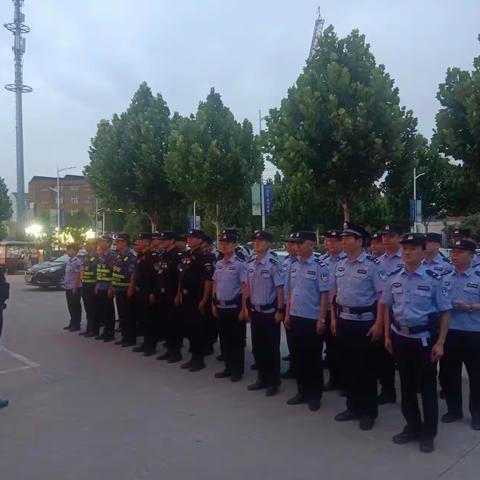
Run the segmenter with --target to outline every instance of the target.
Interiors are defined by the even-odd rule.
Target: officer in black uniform
[[[155,323],[152,323],[152,330],[149,334],[149,348],[156,348],[158,342],[161,336],[165,336],[167,352],[157,357],[158,360],[165,360],[169,363],[176,363],[182,360],[181,350],[183,338],[182,333],[182,326],[178,312],[179,307],[178,284],[179,272],[178,267],[182,257],[182,253],[176,248],[175,243],[176,234],[172,231],[164,231],[159,236],[162,253],[153,260],[154,275],[153,288],[151,296],[151,303],[155,304],[157,315],[155,318]]]
[[[94,324],[92,332],[97,340],[102,340],[109,342],[114,340],[115,322],[115,312],[113,300],[113,295],[109,293],[112,280],[113,265],[115,256],[111,248],[112,242],[112,238],[108,236],[102,236],[98,242],[98,250],[97,279],[95,289],[96,301],[95,299],[96,310],[94,318]],[[102,334],[100,334],[100,327],[104,327]]]
[[[97,279],[97,266],[98,262],[97,245],[97,239],[90,239],[86,241],[85,246],[86,254],[82,261],[82,270],[81,279],[82,285],[82,297],[87,319],[87,323],[86,330],[79,334],[88,338],[97,336],[96,325],[95,316],[97,308],[95,290]]]
[[[213,269],[212,257],[202,250],[201,245],[205,235],[203,231],[196,229],[191,229],[187,235],[187,243],[190,250],[185,253],[179,266],[180,273],[179,277],[180,281],[179,296],[183,321],[185,325],[185,331],[190,344],[191,359],[182,365],[182,369],[187,369],[191,372],[195,372],[205,368],[204,358],[207,345],[207,337],[205,316],[210,298]]]
[[[135,268],[135,256],[129,247],[130,239],[130,235],[123,233],[119,233],[116,239],[116,255],[113,266],[112,283],[110,289],[110,296],[114,295],[118,313],[122,338],[117,344],[127,348],[136,344],[136,328],[134,304],[134,292],[133,275]]]
[[[6,308],[6,302],[9,297],[9,283],[6,281],[5,274],[3,267],[0,267],[0,338],[2,333],[3,325],[3,312]],[[0,408],[4,408],[8,406],[9,403],[8,400],[0,399]]]

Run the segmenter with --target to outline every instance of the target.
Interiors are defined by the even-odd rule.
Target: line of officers
[[[448,423],[462,419],[462,364],[469,375],[471,427],[480,431],[480,262],[469,231],[459,229],[454,232],[451,261],[440,253],[441,235],[405,233],[396,225],[385,225],[382,231],[371,235],[362,226],[347,222],[342,230],[329,230],[325,235],[326,254],[320,256],[315,253],[316,233],[299,230],[286,239],[288,256],[282,259],[270,248],[273,238],[268,231],[256,231],[252,237],[254,253],[250,255],[238,245],[237,230],[224,230],[218,239],[218,251],[214,251],[212,241],[202,230],[191,230],[184,239],[170,231],[140,234],[134,245],[136,257],[130,249],[130,237],[124,233],[116,236],[116,253],[111,250],[112,239],[106,236],[87,242],[81,275],[83,300],[87,318],[87,328],[83,335],[107,342],[115,340],[115,299],[122,338],[115,343],[147,356],[155,355],[160,341],[166,349],[157,358],[173,364],[181,361],[184,338],[188,338],[190,359],[180,367],[194,373],[205,368],[205,357],[212,354],[218,338],[224,368],[214,376],[236,382],[242,379],[245,367],[246,323],[250,322],[252,347],[258,377],[248,390],[264,390],[267,396],[276,395],[282,378],[296,378],[297,394],[286,402],[290,405],[306,404],[311,411],[319,410],[323,391],[338,390],[346,397],[346,410],[334,416],[337,422],[358,421],[360,430],[373,429],[380,405],[396,402],[395,371],[399,371],[401,390],[401,407],[406,423],[404,429],[392,438],[394,443],[401,444],[417,441],[422,452],[433,452],[438,422],[437,364],[440,360],[439,380],[448,410],[441,420]],[[281,374],[280,341],[282,323],[286,331],[290,364],[289,370]],[[328,382],[324,382],[324,367],[329,369]]]

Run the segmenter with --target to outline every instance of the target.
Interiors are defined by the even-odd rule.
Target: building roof
[[[62,177],[60,177],[61,180],[80,181],[85,181],[85,177],[82,175],[66,175]],[[43,180],[52,181],[56,182],[57,178],[58,177],[38,176],[33,176],[29,183],[30,183],[34,181]]]

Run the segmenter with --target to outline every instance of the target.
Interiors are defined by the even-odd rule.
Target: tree
[[[440,84],[437,97],[442,107],[436,116],[437,129],[435,135],[435,139],[441,152],[457,160],[462,161],[464,166],[468,169],[468,174],[474,181],[471,186],[478,189],[480,181],[480,55],[473,60],[474,69],[470,72],[455,68],[448,68],[445,82]]]
[[[8,190],[5,183],[3,178],[0,177],[0,240],[6,236],[6,229],[3,222],[11,219],[12,213],[12,207],[10,199],[8,195]]]
[[[330,25],[325,31],[312,58],[307,63],[294,86],[289,89],[287,97],[282,100],[280,108],[271,110],[267,123],[268,130],[265,135],[266,149],[271,156],[271,160],[283,173],[290,199],[305,224],[315,222],[315,217],[326,218],[336,212],[341,204],[346,220],[358,205],[371,199],[373,186],[392,165],[401,162],[403,151],[402,136],[408,126],[408,120],[411,114],[400,107],[398,91],[383,65],[377,65],[364,36],[355,29],[347,38],[339,39]]]
[[[146,83],[142,83],[135,94],[127,111],[119,115],[115,114],[111,121],[103,120],[99,123],[96,136],[92,141],[89,153],[91,163],[84,169],[87,179],[105,207],[116,209],[122,208],[148,217],[154,229],[160,224],[165,227],[172,225],[172,217],[184,206],[182,193],[172,191],[167,179],[164,167],[171,127],[170,110],[161,95],[154,96]]]
[[[169,180],[176,191],[183,193],[190,203],[197,202],[198,208],[213,221],[218,234],[221,222],[244,222],[248,215],[250,186],[260,179],[263,165],[250,121],[244,120],[242,124],[236,121],[232,113],[223,103],[220,95],[212,88],[206,100],[200,103],[196,114],[186,118],[178,118],[172,132],[165,167]]]

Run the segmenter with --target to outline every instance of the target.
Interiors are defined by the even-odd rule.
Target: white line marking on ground
[[[19,367],[18,367],[5,370],[0,370],[0,375],[5,374],[11,373],[24,370],[28,370],[34,368],[27,365]]]
[[[0,346],[0,351],[3,351],[16,360],[24,364],[30,368],[38,368],[40,365],[37,363],[30,360],[24,356],[20,354],[14,352],[2,346],[1,348]]]

